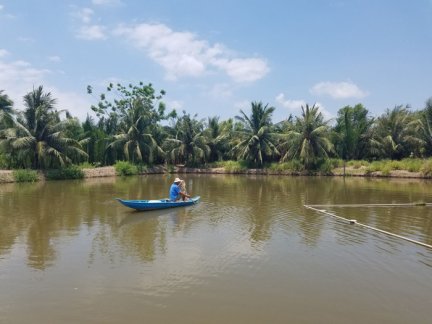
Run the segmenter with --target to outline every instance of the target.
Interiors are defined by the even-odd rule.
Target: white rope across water
[[[384,234],[402,239],[422,246],[432,249],[432,245],[431,245],[415,240],[399,235],[379,229],[365,224],[360,223],[355,220],[351,219],[347,219],[345,218],[326,211],[327,210],[319,209],[318,209],[314,207],[323,206],[333,206],[331,205],[304,205],[304,207],[313,210],[333,217],[349,223],[358,225],[362,227],[370,229]],[[332,205],[335,206],[344,206],[342,205]],[[408,204],[404,204],[402,205],[406,205]]]
[[[379,207],[407,207],[428,206],[432,206],[432,203],[429,203],[419,202],[417,203],[404,203],[384,204],[336,204],[316,205],[309,205],[307,206],[314,207],[345,207],[343,208],[350,207],[374,207],[372,208]]]

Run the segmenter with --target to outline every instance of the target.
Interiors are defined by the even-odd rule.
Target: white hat
[[[174,183],[182,182],[181,181],[181,179],[177,177],[176,179],[175,177]]]

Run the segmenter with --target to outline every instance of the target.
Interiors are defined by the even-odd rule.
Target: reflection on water
[[[320,322],[343,323],[350,322],[425,323],[429,318],[432,265],[432,251],[398,239],[346,224],[304,208],[304,204],[360,204],[432,202],[432,187],[428,181],[348,178],[278,177],[211,175],[189,175],[185,177],[189,192],[201,196],[201,202],[191,207],[137,213],[121,205],[113,198],[140,199],[153,199],[166,197],[173,175],[156,175],[139,177],[94,179],[83,181],[58,181],[30,184],[8,184],[0,186],[0,281],[3,288],[0,294],[0,322],[14,323],[79,322],[96,322],[113,323],[146,319],[155,322],[199,323],[244,322],[253,323]],[[343,217],[427,243],[432,245],[432,207],[356,208],[331,207],[326,209]]]

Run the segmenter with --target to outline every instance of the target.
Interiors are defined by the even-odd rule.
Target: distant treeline
[[[163,101],[164,91],[156,92],[152,84],[141,83],[137,85],[108,84],[107,93],[100,94],[97,98],[98,103],[90,108],[98,116],[97,120],[89,116],[82,123],[66,111],[58,109],[55,98],[41,86],[24,95],[24,111],[17,111],[5,91],[0,89],[0,169],[56,169],[83,163],[96,166],[112,165],[119,161],[127,161],[135,165],[178,164],[194,167],[215,164],[225,161],[237,161],[249,167],[257,168],[276,163],[291,163],[304,170],[317,170],[331,159],[376,161],[381,160],[400,160],[406,158],[427,158],[432,156],[432,97],[427,100],[423,109],[412,111],[408,105],[400,105],[387,109],[381,116],[374,118],[362,104],[340,108],[334,120],[325,120],[318,106],[305,104],[299,116],[288,115],[285,120],[275,123],[271,119],[275,108],[259,101],[251,102],[250,110],[240,110],[239,115],[222,121],[218,116],[200,119],[184,111],[180,115],[174,110],[167,112]],[[88,86],[87,93],[93,95],[92,87]]]

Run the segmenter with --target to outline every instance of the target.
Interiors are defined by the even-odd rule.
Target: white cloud
[[[103,40],[107,38],[106,29],[107,29],[104,25],[96,24],[92,23],[94,14],[93,10],[89,8],[85,8],[77,9],[74,8],[74,11],[70,15],[77,20],[81,26],[76,30],[76,37],[80,39],[89,40]]]
[[[236,59],[215,59],[212,63],[217,66],[224,70],[234,81],[239,82],[252,82],[258,80],[268,73],[269,69],[265,60],[254,58],[240,59]]]
[[[209,92],[210,95],[215,98],[227,98],[232,96],[232,86],[228,84],[215,84],[211,89]]]
[[[220,44],[210,45],[206,40],[200,39],[194,34],[189,32],[177,32],[162,24],[146,24],[145,23],[132,26],[119,26],[114,31],[114,35],[126,38],[129,41],[135,46],[145,51],[148,56],[164,68],[167,79],[172,80],[185,76],[198,77],[203,75],[211,70],[218,69],[223,71],[236,82],[250,82],[255,81],[263,77],[268,73],[269,69],[265,60],[258,58],[242,58],[232,57],[230,51]]]
[[[6,62],[0,61],[0,71],[3,71],[0,74],[0,84],[2,88],[10,84],[15,85],[32,83],[42,79],[42,77],[51,71],[44,69],[37,69],[32,67],[30,63],[23,61],[16,60],[18,61]]]
[[[61,62],[61,58],[59,56],[53,55],[54,56],[49,56],[48,59],[49,61],[54,62],[56,63]]]
[[[177,112],[184,108],[184,103],[182,101],[174,100],[163,100],[166,105],[168,111],[172,111],[170,110],[175,109]]]
[[[16,18],[16,16],[7,12],[5,9],[4,11],[5,7],[5,6],[1,4],[0,5],[0,18],[12,19]]]
[[[205,61],[204,56],[206,51],[207,45],[204,41],[197,40],[193,34],[189,33],[181,33],[175,32],[164,25],[141,24],[133,27],[119,27],[115,30],[115,34],[126,38],[131,41],[138,47],[145,50],[151,59],[152,59],[162,66],[166,69],[168,79],[174,80],[179,76],[200,76],[205,70]]]
[[[9,53],[7,50],[3,49],[0,48],[0,58],[7,56]]]
[[[244,111],[251,107],[251,101],[246,100],[242,100],[244,101],[241,101],[234,103],[234,108],[238,110],[240,110],[240,109]]]
[[[103,26],[99,25],[83,25],[79,30],[76,36],[81,39],[88,40],[103,40],[107,38],[105,31],[107,29]]]
[[[46,76],[52,73],[50,70],[37,68],[31,65],[29,62],[17,60],[13,61],[6,61],[0,56],[0,81],[0,87],[14,102],[14,107],[19,110],[23,110],[23,96],[39,85],[43,85],[45,91],[52,93],[53,97],[57,99],[58,103],[57,107],[60,109],[67,109],[72,115],[84,120],[86,116],[87,112],[92,112],[89,108],[91,104],[85,95],[69,91],[64,91],[50,85],[46,80]]]
[[[107,6],[114,6],[121,5],[122,3],[122,1],[120,0],[92,0],[92,4],[94,5]]]
[[[4,90],[7,95],[14,101],[16,108],[21,109],[22,107],[22,99],[25,94],[32,90],[34,86],[38,86],[42,82],[44,75],[48,74],[50,71],[42,69],[37,69],[33,67],[28,63],[23,61],[16,61],[6,62],[0,59],[0,76],[0,89]]]
[[[281,93],[277,95],[275,99],[278,104],[282,105],[282,107],[287,108],[289,113],[291,113],[295,116],[300,116],[301,112],[301,108],[306,106],[306,101],[301,99],[299,100],[287,99],[283,93]],[[319,107],[319,110],[323,115],[325,119],[330,119],[333,117],[331,113],[326,109],[322,103],[317,102],[316,101],[315,106]]]
[[[275,99],[278,104],[282,105],[282,107],[286,108],[291,112],[297,112],[301,110],[301,107],[306,105],[306,104],[305,100],[300,100],[286,99],[284,94],[282,93],[281,93],[277,95]]]
[[[91,21],[94,14],[94,12],[92,9],[88,8],[82,8],[78,10],[73,12],[72,15],[72,16],[80,21],[85,24],[89,24]]]
[[[327,95],[335,99],[358,98],[362,98],[367,96],[368,94],[367,92],[362,90],[355,84],[349,81],[350,82],[321,82],[313,86],[310,92],[315,95]]]
[[[334,118],[333,114],[326,109],[322,103],[316,101],[315,106],[319,107],[319,110],[322,114],[324,118],[324,120],[329,120],[333,118]]]
[[[25,37],[22,36],[18,37],[18,40],[21,42],[25,43],[30,44],[35,42],[35,39],[30,37]]]
[[[93,82],[90,84],[94,84],[102,88],[102,89],[106,89],[107,86],[112,83],[113,85],[117,85],[118,83],[122,84],[127,82],[129,81],[116,77],[112,76],[105,79]]]
[[[90,110],[91,103],[90,99],[86,96],[72,91],[65,91],[49,85],[43,88],[52,93],[53,98],[56,98],[57,104],[58,109],[66,109],[74,117],[78,117],[82,121],[84,121],[87,115],[94,116],[96,115]],[[85,90],[82,91],[85,93]]]

